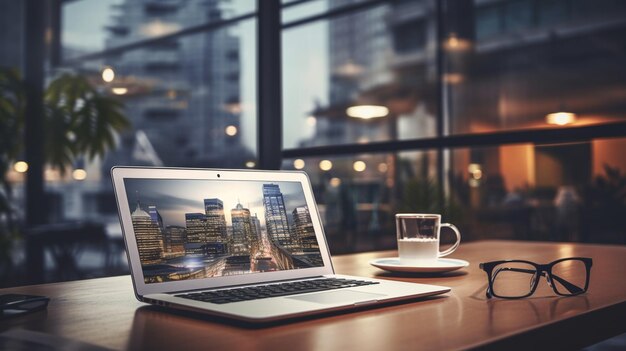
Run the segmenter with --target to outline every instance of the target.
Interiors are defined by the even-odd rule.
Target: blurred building
[[[21,1],[5,0],[0,0],[0,8],[3,8],[0,12],[0,42],[2,46],[2,50],[0,50],[0,68],[19,68],[22,64],[22,46],[23,28],[21,14],[23,5]]]
[[[240,123],[240,50],[238,37],[225,30],[205,32],[148,45],[105,60],[105,64],[113,69],[117,78],[110,84],[113,93],[124,99],[126,115],[132,120],[133,131],[123,136],[121,149],[109,157],[106,164],[137,164],[193,166],[229,165],[242,167],[251,152],[244,150],[241,142]],[[228,4],[219,0],[169,1],[138,0],[126,0],[114,6],[117,11],[110,26],[106,47],[111,48],[168,34],[196,24],[208,23],[222,19],[222,14]]]
[[[626,73],[609,53],[620,52],[620,41],[626,34],[626,2],[608,0],[596,1],[476,1],[464,0],[447,2],[445,30],[440,34],[445,57],[441,83],[437,75],[437,39],[436,2],[431,0],[390,2],[369,10],[329,19],[329,60],[331,67],[328,106],[314,106],[312,112],[316,119],[315,134],[301,146],[316,146],[431,137],[437,136],[436,116],[438,109],[435,98],[440,88],[450,100],[450,107],[443,112],[442,133],[448,135],[550,127],[549,114],[564,111],[575,111],[575,120],[563,122],[577,126],[622,120],[625,106],[622,91]],[[521,186],[556,186],[563,183],[587,184],[594,173],[602,173],[602,163],[625,163],[602,151],[612,148],[600,141],[575,147],[505,147],[456,153],[447,158],[443,168],[449,177],[455,174],[469,181],[468,164],[481,166],[482,179],[504,177],[504,187],[509,191]],[[389,108],[388,116],[375,119],[361,119],[347,116],[346,108],[359,105],[380,105]],[[437,168],[432,159],[414,163],[414,168],[423,168],[430,177]],[[333,170],[338,177],[348,176],[356,181],[367,177],[367,173],[343,174],[338,167]],[[337,8],[353,1],[328,1],[329,8]],[[370,155],[369,165],[384,161]],[[574,153],[579,162],[574,166],[570,162]],[[549,166],[553,172],[536,171]],[[590,45],[580,45],[581,41],[591,41]],[[343,172],[353,173],[349,166]]]

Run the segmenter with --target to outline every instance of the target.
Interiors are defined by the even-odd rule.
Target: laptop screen
[[[156,283],[305,268],[324,266],[314,228],[301,184],[297,182],[281,181],[277,182],[191,179],[151,179],[125,178],[124,182],[134,232],[145,283]]]

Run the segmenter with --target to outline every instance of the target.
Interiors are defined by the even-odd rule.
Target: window
[[[625,158],[616,154],[624,147],[624,113],[620,95],[613,89],[623,89],[626,81],[620,55],[608,48],[619,46],[626,27],[602,24],[609,18],[621,17],[619,5],[610,12],[596,9],[591,16],[572,21],[576,9],[591,5],[594,1],[527,1],[471,2],[474,11],[465,11],[467,2],[446,0],[417,2],[382,1],[362,6],[357,3],[335,3],[326,13],[300,16],[285,24],[283,32],[283,169],[304,169],[311,178],[333,252],[346,252],[395,247],[393,214],[402,211],[443,213],[447,220],[460,225],[465,240],[496,238],[510,239],[621,242],[617,215],[606,221],[614,224],[612,229],[590,230],[593,220],[585,214],[596,213],[615,200],[592,200],[605,192],[600,188],[626,179]],[[377,118],[371,109],[361,118],[351,117],[348,108],[365,105],[384,107]],[[383,34],[370,29],[383,25]],[[445,20],[442,29],[437,24],[437,18]],[[617,207],[623,210],[626,206],[621,199]],[[293,15],[299,6],[287,10]]]
[[[423,50],[426,42],[426,27],[424,22],[420,19],[417,20],[397,25],[393,30],[395,51],[399,54],[408,53]]]
[[[521,0],[519,1],[510,1],[506,3],[505,8],[505,27],[508,32],[513,32],[518,31],[527,30],[531,28],[533,24],[532,19],[533,21],[532,1],[528,0]]]
[[[117,0],[103,1],[82,0],[62,4],[62,46],[65,54],[60,68],[82,73],[101,91],[123,103],[123,112],[133,126],[119,137],[117,149],[110,151],[104,159],[85,164],[87,178],[79,181],[50,172],[46,179],[48,192],[56,195],[61,205],[56,221],[93,219],[110,227],[117,226],[116,212],[102,213],[87,204],[111,194],[108,171],[112,165],[137,165],[245,168],[256,161],[256,24],[254,2],[246,1],[219,2],[203,1],[151,1]],[[201,28],[188,33],[179,31],[192,26]],[[105,68],[113,73],[112,77],[103,78]]]
[[[54,2],[61,5],[61,60],[49,66],[49,81],[62,72],[71,71],[85,76],[99,91],[122,102],[132,127],[117,136],[117,148],[99,160],[79,160],[67,170],[82,170],[78,177],[46,169],[46,216],[53,221],[92,220],[103,224],[109,233],[119,234],[118,220],[110,205],[112,199],[108,171],[111,165],[150,165],[236,168],[259,168],[264,155],[279,159],[282,169],[303,169],[310,175],[333,253],[395,247],[393,214],[400,211],[443,213],[446,220],[459,225],[465,241],[490,238],[624,242],[619,216],[625,213],[624,193],[626,132],[624,97],[626,74],[623,63],[626,2],[614,0],[514,0],[492,1],[450,0],[396,1],[390,0],[282,1],[281,33],[281,69],[257,72],[257,48],[277,47],[274,36],[257,36],[257,24],[271,14],[256,10],[255,5],[270,3],[245,0],[225,1],[79,0]],[[6,50],[0,53],[0,64],[15,66],[21,61],[15,31],[20,5],[6,5],[2,14],[0,40]],[[268,73],[269,81],[281,79],[282,89],[271,111],[282,111],[282,128],[273,127],[280,112],[257,121],[257,104],[257,74]],[[25,203],[24,174],[12,169],[6,175],[15,186],[15,204]],[[256,144],[269,136],[283,142],[269,152]]]
[[[497,5],[491,5],[483,7],[476,9],[476,36],[478,40],[485,39],[491,37],[500,33],[502,29],[502,19],[500,11],[500,7]]]

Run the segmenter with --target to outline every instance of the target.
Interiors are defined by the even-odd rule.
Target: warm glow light
[[[124,87],[116,87],[112,88],[112,93],[116,95],[125,95],[128,91],[128,89]]]
[[[19,173],[23,173],[27,171],[29,167],[27,163],[23,161],[19,161],[14,164],[14,170]]]
[[[113,81],[115,77],[115,73],[113,69],[111,67],[107,67],[102,70],[102,75],[101,73],[102,79],[103,81],[109,83]]]
[[[85,180],[87,177],[87,172],[83,169],[76,169],[72,172],[72,176],[74,180],[80,181]]]
[[[253,161],[247,161],[245,165],[246,165],[247,168],[254,168],[256,165],[257,164]]]
[[[546,121],[548,124],[559,125],[565,125],[574,123],[576,120],[576,114],[569,112],[555,112],[557,113],[553,113],[546,115]]]
[[[296,159],[295,161],[294,159],[293,165],[295,169],[300,170],[304,168],[305,166],[305,161],[301,159]]]
[[[346,113],[349,116],[355,118],[367,119],[384,117],[389,114],[389,110],[387,107],[378,105],[358,105],[347,108]]]
[[[332,169],[333,165],[331,161],[327,160],[322,160],[319,164],[320,169],[324,171],[328,171]]]
[[[471,43],[469,40],[457,37],[457,35],[453,33],[448,38],[444,43],[444,48],[449,51],[464,51],[469,49],[471,45]]]
[[[224,109],[228,112],[232,114],[241,114],[243,110],[241,103],[237,102],[231,102],[233,103],[228,103],[224,105]]]
[[[317,121],[316,117],[314,116],[308,116],[306,121],[309,126],[314,127],[316,125]]]
[[[451,36],[448,40],[448,45],[451,47],[457,47],[459,45],[459,41],[457,37],[456,39],[456,36]]]
[[[477,180],[480,180],[481,179],[483,174],[482,170],[479,169],[472,173],[472,177]]]
[[[230,125],[225,128],[225,133],[229,136],[235,136],[238,132],[238,130],[236,126]]]
[[[462,75],[458,73],[447,73],[443,75],[443,80],[445,83],[452,84],[458,84],[462,82],[463,80],[463,75]]]
[[[379,166],[377,167],[379,172],[383,173],[387,172],[388,168],[388,165],[385,163],[381,163],[377,165]]]
[[[341,185],[341,179],[336,177],[332,177],[330,181],[330,185],[333,187],[337,187]]]
[[[46,169],[44,172],[44,179],[47,181],[57,181],[61,180],[61,176],[59,171],[54,169]]]
[[[481,165],[476,163],[472,163],[468,165],[468,170],[471,175],[473,181],[474,180],[479,180],[481,179],[483,174]]]
[[[357,172],[363,172],[366,168],[366,163],[362,161],[357,161],[353,163],[353,169]]]
[[[159,20],[156,20],[149,23],[145,24],[140,27],[140,33],[148,37],[156,37],[166,35],[180,30],[180,25],[176,23],[163,22]]]
[[[364,68],[363,66],[356,64],[352,61],[349,61],[344,64],[340,66],[336,69],[336,73],[341,76],[348,77],[353,77],[357,76],[363,72]]]
[[[473,173],[478,170],[481,170],[481,165],[476,163],[472,163],[468,165],[468,172]]]

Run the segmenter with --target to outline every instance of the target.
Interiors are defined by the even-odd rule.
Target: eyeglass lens
[[[492,283],[493,289],[492,293],[497,296],[504,297],[522,297],[527,295],[531,292],[536,279],[536,268],[532,265],[522,262],[507,262],[495,266],[492,272]]]
[[[588,279],[586,266],[584,262],[580,260],[565,260],[560,262],[559,262],[552,266],[552,284],[557,293],[564,295],[572,295],[582,293],[584,290]]]

